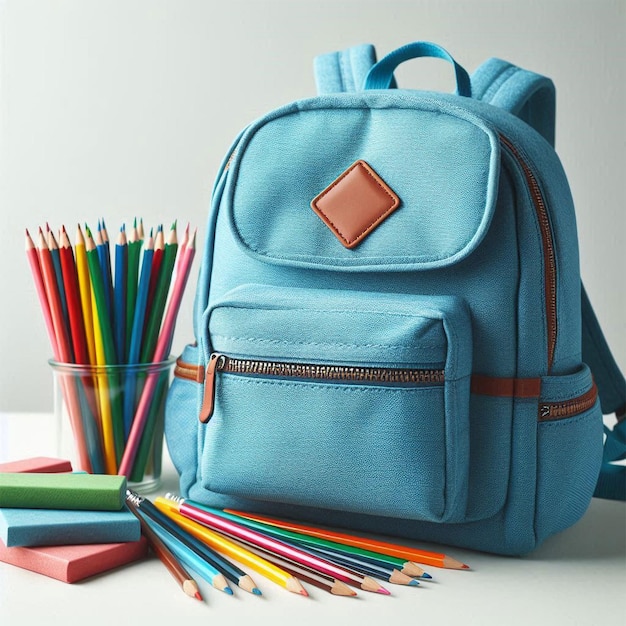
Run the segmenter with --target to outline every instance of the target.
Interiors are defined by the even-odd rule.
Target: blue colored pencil
[[[141,269],[130,341],[129,354],[127,364],[139,364],[141,345],[149,288],[154,248],[152,232],[151,231],[142,256]],[[124,424],[125,438],[127,439],[131,428],[135,405],[135,397],[136,373],[129,369],[125,382],[124,405]]]
[[[101,220],[99,220],[97,230],[95,236],[95,241],[99,263],[104,284],[104,297],[108,319],[112,330],[115,326],[114,322],[113,299],[112,273],[111,271],[109,247],[107,238],[106,244],[103,238],[103,229]]]
[[[233,593],[223,573],[219,571],[212,561],[212,551],[203,543],[178,526],[154,506],[151,501],[127,489],[127,501],[135,505],[136,509],[148,522],[152,522],[152,529],[161,531],[160,537],[182,561],[201,575],[201,571],[196,569],[196,565],[202,567],[203,571],[211,573],[215,571],[209,582],[214,586],[229,594]],[[183,559],[182,552],[186,553],[187,559],[191,558],[188,553],[193,553],[195,565]],[[185,547],[185,551],[180,551],[180,543]],[[179,552],[175,552],[174,545],[178,546]],[[171,539],[177,539],[176,545]]]
[[[115,315],[116,324],[114,328],[115,336],[116,349],[119,361],[123,361],[126,350],[126,307],[127,285],[128,249],[126,235],[124,226],[121,226],[119,236],[115,248],[115,278],[114,289]]]
[[[213,586],[218,589],[232,595],[232,590],[223,576],[218,570],[201,558],[194,552],[178,539],[171,534],[155,521],[138,508],[133,508],[137,515],[157,536],[183,565],[193,570],[206,581]]]
[[[62,271],[62,266],[60,258],[60,253],[58,243],[52,231],[46,223],[47,229],[48,247],[53,264],[57,287],[60,300],[64,325],[70,337],[70,328],[69,315]],[[69,349],[73,358],[74,352],[70,341]]]

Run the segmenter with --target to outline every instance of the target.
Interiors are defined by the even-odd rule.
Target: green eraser
[[[17,508],[63,509],[84,510],[121,510],[125,503],[126,481],[125,476],[75,473],[0,473],[0,507]]]

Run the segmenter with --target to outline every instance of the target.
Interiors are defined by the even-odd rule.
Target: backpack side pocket
[[[570,375],[546,377],[542,381],[542,392],[538,408],[537,445],[537,491],[535,529],[539,541],[574,524],[585,512],[593,495],[602,461],[603,439],[603,427],[602,414],[595,385],[588,367],[584,363],[578,371]]]

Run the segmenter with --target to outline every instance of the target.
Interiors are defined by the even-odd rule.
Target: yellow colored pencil
[[[90,363],[96,364],[95,342],[93,319],[92,315],[91,284],[86,253],[84,237],[80,225],[78,225],[75,246],[76,269],[78,277],[81,305],[84,321],[87,347]]]
[[[201,524],[183,516],[172,502],[166,498],[158,497],[153,501],[155,506],[182,528],[217,551],[249,567],[279,585],[292,592],[303,595],[304,589],[298,580],[290,573],[276,566],[265,559],[247,550],[218,533],[211,530]]]

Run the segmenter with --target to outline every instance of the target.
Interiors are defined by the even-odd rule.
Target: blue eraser
[[[7,547],[116,543],[138,541],[141,535],[140,521],[125,506],[121,511],[114,511],[0,508],[0,538]]]

